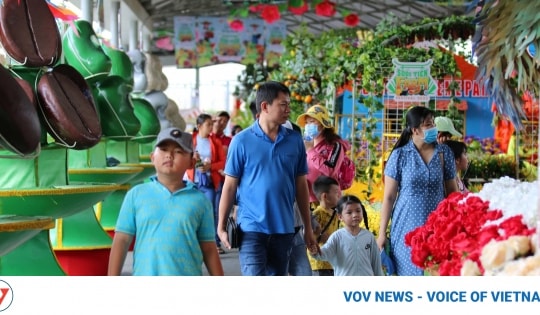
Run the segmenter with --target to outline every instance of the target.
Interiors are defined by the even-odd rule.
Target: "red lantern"
[[[280,19],[280,14],[279,9],[277,5],[265,5],[263,9],[262,8],[261,16],[266,22],[270,24]]]
[[[315,13],[320,16],[331,17],[336,13],[335,3],[330,1],[326,0],[316,5],[315,9]]]
[[[359,21],[360,21],[358,15],[354,13],[352,13],[345,16],[344,21],[345,24],[350,27],[354,27],[354,26],[358,25]]]

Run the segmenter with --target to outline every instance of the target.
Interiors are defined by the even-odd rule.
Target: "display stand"
[[[12,215],[0,215],[0,257],[7,254],[9,252],[38,234],[42,230],[54,228],[55,222],[51,217],[27,217]]]
[[[51,144],[43,146],[40,153],[37,157],[24,159],[18,158],[8,151],[0,151],[0,168],[4,171],[0,174],[2,209],[3,214],[34,217],[41,216],[56,219],[67,217],[77,214],[103,199],[121,186],[116,184],[84,183],[68,183],[67,174],[67,148]],[[0,275],[7,276],[30,275],[64,275],[65,273],[53,253],[49,238],[49,230],[40,230],[36,235],[17,247],[10,249],[9,253],[1,257],[0,264]]]
[[[103,228],[97,218],[94,208],[103,201],[99,201],[96,205],[91,206],[80,212],[71,216],[57,219],[56,228],[50,231],[51,243],[59,262],[68,275],[77,276],[103,276],[107,274],[108,260],[112,243],[112,239]],[[118,184],[117,189],[124,190],[122,184],[129,180],[142,171],[143,167],[125,167],[119,166],[107,167],[106,163],[105,142],[103,141],[90,149],[69,152],[68,173],[69,182],[83,182],[114,183]]]

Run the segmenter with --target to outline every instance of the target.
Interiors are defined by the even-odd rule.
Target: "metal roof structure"
[[[467,14],[467,1],[436,1],[425,0],[421,1],[403,0],[332,0],[338,8],[358,15],[360,19],[358,27],[366,29],[374,29],[382,20],[392,14],[398,22],[406,24],[413,23],[427,17],[443,17]],[[175,16],[198,16],[211,17],[228,16],[232,10],[238,7],[261,2],[250,0],[123,0],[122,4],[127,6],[148,31],[153,32],[160,30],[168,30],[173,31],[173,21]],[[337,12],[334,17],[322,17],[318,15],[312,9],[301,15],[295,15],[287,10],[281,14],[281,20],[285,22],[288,30],[292,32],[305,23],[311,33],[316,34],[333,29],[339,29],[347,27],[343,21],[343,16]],[[436,4],[445,2],[444,5]],[[124,29],[129,28],[128,24]],[[126,35],[122,34],[122,39]]]
[[[333,0],[340,9],[357,13],[360,18],[360,27],[372,29],[385,17],[390,13],[394,15],[405,23],[420,20],[425,17],[443,17],[451,15],[462,15],[465,11],[465,5],[448,5],[442,6],[432,2],[404,0]],[[188,0],[138,0],[142,6],[150,16],[153,28],[172,28],[172,20],[174,16],[182,15],[193,16],[227,16],[232,9],[250,1],[238,1],[239,5],[233,3],[229,4],[222,0],[202,0],[198,1]],[[330,18],[320,17],[311,10],[299,16],[287,11],[282,14],[281,19],[287,23],[288,28],[292,31],[301,23],[308,23],[309,27],[315,34],[330,29],[346,27],[342,17],[338,14]]]

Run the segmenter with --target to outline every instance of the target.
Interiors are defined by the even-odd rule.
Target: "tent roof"
[[[420,1],[402,0],[333,0],[341,10],[357,13],[360,19],[359,28],[374,29],[378,23],[391,14],[400,22],[406,24],[415,22],[427,17],[446,17],[452,15],[463,15],[468,11],[464,1],[449,1],[445,3],[462,3],[453,5],[439,5],[429,0]],[[132,7],[137,7],[139,11],[144,11],[145,19],[144,23],[153,31],[162,30],[173,30],[173,21],[175,16],[228,16],[233,8],[241,6],[245,3],[258,2],[245,0],[231,1],[240,3],[239,5],[228,4],[223,0],[201,0],[197,1],[189,0],[125,0],[126,4]],[[292,32],[303,24],[307,26],[310,32],[316,34],[333,29],[339,29],[347,27],[344,23],[341,15],[337,14],[333,17],[322,17],[315,14],[312,9],[304,14],[299,16],[287,11],[282,13],[281,20],[285,22],[288,30]]]

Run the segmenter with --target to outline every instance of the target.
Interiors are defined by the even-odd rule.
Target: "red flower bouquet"
[[[405,243],[412,248],[411,259],[413,263],[423,269],[438,269],[439,274],[453,276],[460,275],[464,259],[470,260],[477,264],[479,269],[483,271],[480,256],[483,247],[492,240],[504,240],[515,235],[532,235],[536,230],[529,228],[523,221],[522,215],[518,215],[507,218],[503,218],[502,210],[489,210],[489,202],[484,201],[479,197],[472,194],[464,195],[460,193],[453,193],[439,204],[435,211],[430,214],[425,224],[408,233],[405,238]]]

